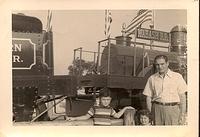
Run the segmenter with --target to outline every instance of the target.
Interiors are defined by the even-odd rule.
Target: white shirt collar
[[[172,77],[172,72],[168,67],[167,73],[164,75],[167,76],[170,78]],[[156,76],[163,77],[158,73],[160,72],[155,73],[158,75]]]

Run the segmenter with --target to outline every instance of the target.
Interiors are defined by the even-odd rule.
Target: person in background
[[[149,77],[144,90],[143,93],[146,97],[146,101],[148,110],[151,111],[153,122],[156,125],[182,125],[185,123],[186,109],[186,98],[187,86],[181,74],[174,72],[168,68],[169,64],[167,56],[163,55],[159,55],[155,57],[154,62],[155,68],[157,69],[157,73],[156,73]]]
[[[141,110],[139,112],[139,119],[140,125],[145,126],[150,126],[152,121],[151,119],[151,115],[150,111],[149,111],[145,109]]]
[[[74,117],[68,117],[65,119],[70,121],[77,120],[86,120],[92,117],[94,118],[94,125],[111,125],[111,117],[118,118],[120,118],[127,109],[134,109],[133,107],[129,106],[125,107],[122,109],[117,113],[115,111],[111,106],[110,108],[111,99],[112,99],[111,97],[109,88],[102,88],[104,89],[100,90],[99,96],[100,102],[99,106],[94,106],[89,109],[88,113],[82,116]]]

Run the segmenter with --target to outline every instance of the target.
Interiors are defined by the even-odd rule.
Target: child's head
[[[139,112],[139,116],[140,124],[143,125],[149,125],[151,122],[151,113],[147,110],[140,110]]]
[[[112,100],[110,93],[110,89],[105,87],[106,88],[101,89],[99,94],[100,104],[101,105],[105,107],[109,106],[111,102],[111,98]]]

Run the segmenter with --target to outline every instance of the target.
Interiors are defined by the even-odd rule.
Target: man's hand
[[[186,125],[186,121],[187,123],[186,118],[186,114],[182,113],[181,115],[180,113],[179,121],[179,125]]]

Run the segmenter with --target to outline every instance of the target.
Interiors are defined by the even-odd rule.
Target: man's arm
[[[180,111],[182,114],[186,114],[186,96],[184,92],[183,94],[181,94],[179,95],[180,99]]]
[[[147,96],[146,97],[146,102],[147,108],[151,113],[152,101],[151,97]]]
[[[152,101],[152,91],[153,93],[152,85],[152,81],[151,77],[150,77],[147,82],[143,92],[143,95],[147,96],[146,97],[146,102],[147,108],[151,113]]]
[[[182,75],[179,74],[178,88],[176,89],[178,89],[178,93],[180,100],[180,112],[179,123],[182,124],[180,125],[185,124],[186,116],[186,111],[187,113],[186,106],[186,97],[187,85],[185,81],[182,76]]]
[[[181,113],[186,113],[186,99],[187,85],[185,81],[182,76],[182,74],[181,76],[178,72],[179,80],[176,82],[178,82],[177,85],[178,83],[177,91],[178,89],[178,93],[180,100],[180,109]]]
[[[183,94],[179,94],[180,100],[180,113],[179,122],[181,125],[185,124],[186,120],[186,96],[184,92]]]

